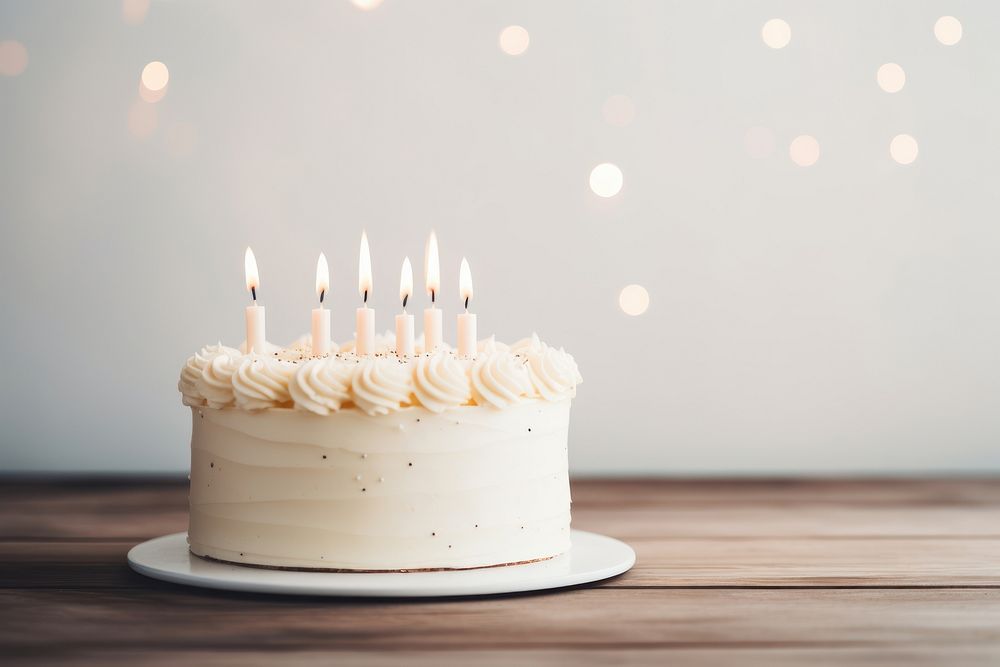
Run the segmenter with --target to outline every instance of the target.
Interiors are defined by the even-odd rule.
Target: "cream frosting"
[[[293,407],[322,416],[353,406],[371,415],[384,414],[414,403],[436,413],[472,404],[505,410],[529,396],[554,401],[572,397],[582,378],[574,358],[563,349],[551,347],[533,335],[509,347],[491,337],[479,342],[477,356],[472,360],[459,360],[451,349],[400,360],[394,356],[391,345],[389,332],[377,336],[376,355],[359,357],[353,353],[353,341],[332,348],[341,352],[320,358],[312,357],[305,337],[284,348],[268,344],[268,355],[245,354],[220,344],[207,346],[186,361],[177,384],[186,405],[219,408],[235,407],[252,411],[281,407]]]
[[[419,403],[430,411],[437,413],[469,402],[471,395],[469,378],[463,365],[450,352],[440,351],[429,355],[417,357],[414,362],[414,394]]]
[[[224,354],[238,358],[241,354],[238,350],[224,346],[220,342],[216,345],[207,345],[187,360],[182,370],[178,384],[178,389],[182,394],[184,404],[190,406],[200,406],[206,404],[205,396],[200,391],[198,384],[205,366],[215,357]]]
[[[553,401],[575,396],[577,385],[583,381],[575,360],[563,348],[556,349],[540,341],[536,333],[529,338],[518,342],[510,350],[525,359],[531,384],[538,396]]]
[[[521,401],[523,397],[532,392],[532,385],[524,361],[516,357],[507,349],[497,349],[497,344],[488,344],[482,350],[473,364],[470,373],[473,396],[476,404],[487,405],[499,409],[507,408]]]
[[[189,543],[193,553],[239,563],[284,567],[383,570],[478,567],[528,561],[557,555],[570,549],[570,495],[567,453],[570,402],[527,399],[504,411],[474,405],[438,414],[418,405],[371,417],[358,410],[342,410],[323,418],[282,407],[258,412],[193,408]]]
[[[289,393],[297,409],[304,410],[320,415],[327,415],[340,409],[351,397],[351,377],[358,364],[350,364],[337,356],[313,359],[298,368],[289,385]]]
[[[211,358],[204,366],[201,376],[196,382],[196,387],[199,394],[205,398],[207,406],[213,408],[222,408],[230,406],[235,402],[233,383],[233,377],[238,369],[243,358],[242,354],[222,353]]]
[[[358,358],[351,380],[352,395],[355,404],[369,415],[386,414],[410,403],[413,389],[413,378],[407,363],[389,357],[378,356],[367,358]]]
[[[244,357],[232,379],[234,397],[237,406],[243,409],[252,411],[288,405],[291,401],[289,390],[289,383],[296,369],[295,364],[271,357],[251,354]]]

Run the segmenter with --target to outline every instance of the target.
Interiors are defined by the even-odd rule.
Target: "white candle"
[[[363,306],[356,311],[356,339],[355,350],[357,355],[369,355],[374,354],[375,311],[367,306],[367,301],[373,285],[369,244],[366,233],[363,231],[359,256],[359,292],[363,299]]]
[[[424,348],[425,352],[429,353],[433,352],[441,347],[443,322],[441,310],[435,307],[431,307],[424,310]]]
[[[326,293],[329,288],[329,270],[326,256],[321,252],[317,263],[316,278],[316,290],[319,300],[319,307],[311,310],[311,335],[312,353],[315,357],[329,354],[330,348],[330,328],[331,324],[330,311],[324,308],[323,304]]]
[[[400,283],[400,296],[402,303],[402,312],[395,317],[396,341],[396,355],[401,358],[414,356],[414,317],[406,312],[406,306],[413,289],[413,278],[410,260],[406,256],[402,265]]]
[[[262,354],[266,353],[265,320],[265,310],[263,306],[257,305],[257,298],[256,291],[259,286],[259,276],[255,257],[252,251],[248,246],[245,253],[245,268],[246,286],[252,297],[254,303],[246,308],[246,345],[247,351]]]
[[[432,230],[425,252],[425,281],[427,293],[431,299],[431,307],[424,309],[424,342],[425,352],[429,353],[440,347],[442,342],[442,314],[435,304],[440,285],[440,269],[438,247],[436,235]]]
[[[477,328],[476,315],[468,312],[469,303],[473,295],[473,287],[470,269],[467,260],[463,257],[460,269],[460,294],[464,303],[465,312],[457,315],[458,356],[471,358],[476,356],[477,348]]]

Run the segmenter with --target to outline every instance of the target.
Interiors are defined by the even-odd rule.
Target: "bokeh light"
[[[636,284],[630,284],[622,289],[619,296],[619,306],[625,314],[632,316],[640,316],[648,310],[650,299],[648,292],[643,286]]]
[[[776,49],[780,49],[786,46],[790,42],[791,36],[791,30],[789,24],[785,21],[781,19],[771,19],[766,22],[762,28],[761,33],[762,38],[765,44],[771,48]]]
[[[602,163],[593,168],[590,175],[590,186],[593,192],[601,197],[607,198],[612,197],[619,193],[623,185],[623,174],[619,167],[610,163]]]
[[[895,93],[899,91],[904,87],[906,78],[904,70],[900,65],[893,63],[886,63],[879,67],[877,74],[877,81],[880,88],[887,93]]]
[[[894,137],[891,141],[889,151],[893,160],[902,165],[908,165],[915,161],[918,155],[919,149],[917,141],[912,136],[905,134],[901,134]]]
[[[373,10],[382,4],[383,0],[351,0],[352,4],[361,9],[367,11]]]
[[[22,73],[26,69],[28,62],[28,53],[26,47],[20,42],[13,40],[0,41],[0,75],[7,76],[16,76]]]
[[[793,162],[799,166],[804,167],[812,166],[818,161],[820,154],[820,148],[817,139],[809,135],[800,135],[791,142],[789,149],[789,153]]]
[[[122,16],[124,21],[129,24],[138,25],[144,21],[148,13],[150,6],[150,0],[122,0]]]
[[[167,85],[169,81],[169,72],[166,65],[159,61],[154,61],[149,63],[143,68],[141,76],[141,81],[147,90],[154,92],[163,90]]]
[[[934,32],[935,36],[940,43],[950,46],[956,44],[962,39],[963,33],[963,28],[961,22],[956,18],[952,16],[942,16],[936,22],[934,26]]]
[[[606,122],[612,125],[622,127],[626,126],[631,123],[634,118],[635,112],[635,107],[633,101],[628,96],[617,94],[609,97],[604,103],[602,107],[602,114]]]
[[[136,100],[129,109],[127,122],[129,131],[135,138],[144,139],[150,136],[155,130],[158,124],[158,115],[156,106],[143,103],[142,101]]]
[[[774,153],[775,147],[775,138],[773,132],[768,128],[759,126],[755,126],[748,129],[744,137],[744,145],[745,149],[750,156],[757,159],[761,159],[769,157]]]
[[[499,45],[502,51],[508,55],[517,56],[523,54],[528,48],[530,41],[530,37],[528,31],[520,25],[513,25],[505,28],[501,31],[499,38]]]

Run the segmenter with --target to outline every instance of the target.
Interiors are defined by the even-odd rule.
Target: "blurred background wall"
[[[0,343],[5,353],[0,384],[0,464],[4,470],[179,471],[187,469],[190,417],[175,388],[184,359],[205,343],[242,341],[244,247],[256,249],[271,340],[286,342],[307,330],[317,252],[330,257],[335,339],[351,336],[360,231],[371,238],[380,329],[391,327],[403,254],[420,269],[426,234],[436,228],[441,242],[447,336],[453,339],[459,258],[470,258],[481,332],[512,340],[534,332],[574,353],[586,378],[573,409],[572,462],[577,474],[1000,471],[1000,221],[997,216],[1000,136],[1000,5],[992,2],[612,1],[486,2],[319,0],[306,2],[6,0],[0,7]]]

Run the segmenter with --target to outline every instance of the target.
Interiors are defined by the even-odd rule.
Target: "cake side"
[[[358,410],[340,410],[323,416],[300,410],[274,408],[255,412],[231,408],[192,407],[193,421],[189,543],[194,554],[234,562],[272,567],[373,570],[453,569],[491,566],[549,558],[569,550],[570,501],[567,448],[570,401],[568,397],[561,400],[525,399],[502,410],[469,404],[437,413],[418,405],[372,416]]]

